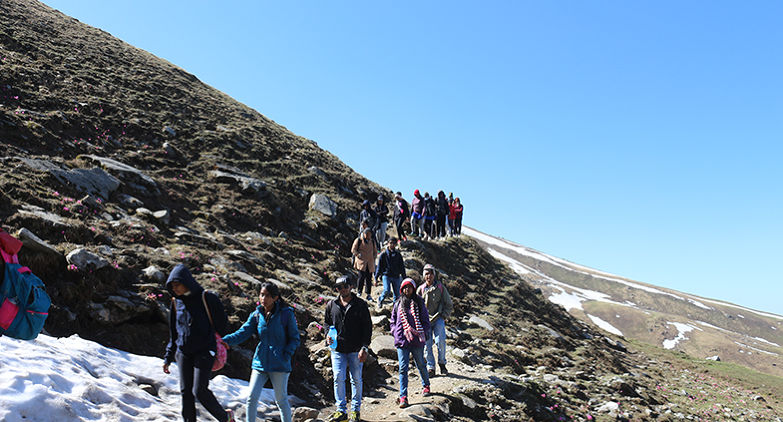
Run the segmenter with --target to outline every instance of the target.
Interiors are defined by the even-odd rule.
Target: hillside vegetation
[[[324,414],[332,403],[331,364],[318,327],[335,278],[350,271],[350,245],[356,234],[360,202],[392,191],[362,177],[330,153],[205,84],[178,67],[32,0],[0,1],[0,133],[3,151],[0,161],[0,223],[26,243],[19,258],[46,282],[53,304],[45,332],[59,337],[73,334],[133,353],[161,356],[168,337],[166,320],[170,299],[162,284],[168,271],[179,262],[189,265],[200,284],[220,294],[234,328],[239,327],[256,305],[258,284],[269,279],[281,286],[285,298],[294,305],[303,342],[295,356],[289,391]],[[455,312],[448,322],[450,377],[437,377],[434,397],[419,401],[404,413],[390,407],[396,397],[396,362],[377,349],[365,367],[366,414],[387,420],[676,420],[686,417],[716,420],[773,420],[780,412],[779,387],[754,385],[727,371],[716,385],[692,385],[692,376],[702,370],[697,363],[647,352],[598,331],[567,313],[467,236],[437,242],[412,240],[401,243],[408,275],[419,281],[424,263],[433,263],[455,299]],[[231,349],[226,375],[247,378],[254,343]],[[382,319],[389,307],[375,312],[375,335],[389,334]],[[736,381],[731,400],[744,400],[744,407],[717,396]]]

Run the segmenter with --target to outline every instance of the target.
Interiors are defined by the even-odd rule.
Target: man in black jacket
[[[387,249],[380,255],[374,276],[376,280],[381,276],[383,284],[383,291],[378,298],[377,305],[378,310],[382,307],[384,299],[391,293],[395,302],[399,296],[400,285],[405,272],[404,262],[401,253],[397,248],[397,238],[391,237],[388,242]]]
[[[403,198],[401,192],[397,192],[395,198],[395,204],[393,218],[397,231],[398,239],[403,240],[407,240],[407,237],[405,233],[404,225],[406,221],[410,216],[409,205],[407,201]]]
[[[196,422],[196,398],[212,416],[220,422],[233,421],[233,412],[222,407],[208,388],[217,347],[215,333],[225,335],[228,321],[222,304],[216,295],[203,289],[193,277],[185,265],[179,264],[171,272],[165,286],[173,298],[170,316],[170,338],[164,359],[163,371],[168,374],[170,365],[175,359],[179,369],[182,400],[182,415],[185,422]],[[205,304],[209,307],[210,320]]]
[[[342,276],[336,280],[335,287],[338,293],[338,297],[327,304],[324,319],[326,327],[334,326],[337,331],[337,344],[331,353],[334,382],[334,392],[337,410],[330,418],[329,422],[359,421],[362,395],[362,366],[368,355],[372,331],[372,324],[367,303],[351,291],[354,282],[350,276]],[[346,378],[350,371],[352,396],[350,416],[348,414],[345,386]],[[331,345],[332,339],[327,336],[327,344]]]

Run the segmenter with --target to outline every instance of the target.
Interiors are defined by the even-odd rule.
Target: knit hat
[[[407,286],[410,285],[414,290],[415,292],[416,285],[414,280],[410,278],[407,278],[403,280],[400,287],[400,293],[402,294],[403,289]]]
[[[414,195],[419,196],[420,194],[419,190],[417,188],[414,192]]]

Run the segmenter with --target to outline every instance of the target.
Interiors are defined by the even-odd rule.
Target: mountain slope
[[[649,285],[575,264],[468,228],[465,232],[477,240],[494,256],[507,263],[518,273],[534,286],[541,288],[550,301],[560,304],[574,315],[609,332],[669,349],[681,350],[694,356],[703,358],[718,356],[721,360],[739,364],[770,374],[783,377],[783,316],[757,311],[729,303],[703,298],[669,289]]]

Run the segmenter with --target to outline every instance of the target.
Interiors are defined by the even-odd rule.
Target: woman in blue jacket
[[[278,286],[271,282],[267,282],[262,285],[259,296],[260,304],[243,325],[235,332],[222,338],[230,346],[240,344],[255,334],[260,338],[252,362],[252,373],[250,381],[250,392],[247,402],[246,422],[256,422],[258,400],[262,389],[269,378],[274,388],[275,400],[281,414],[281,421],[292,422],[292,411],[288,400],[287,385],[291,370],[292,357],[300,342],[300,337],[293,309],[286,304],[281,297]]]

